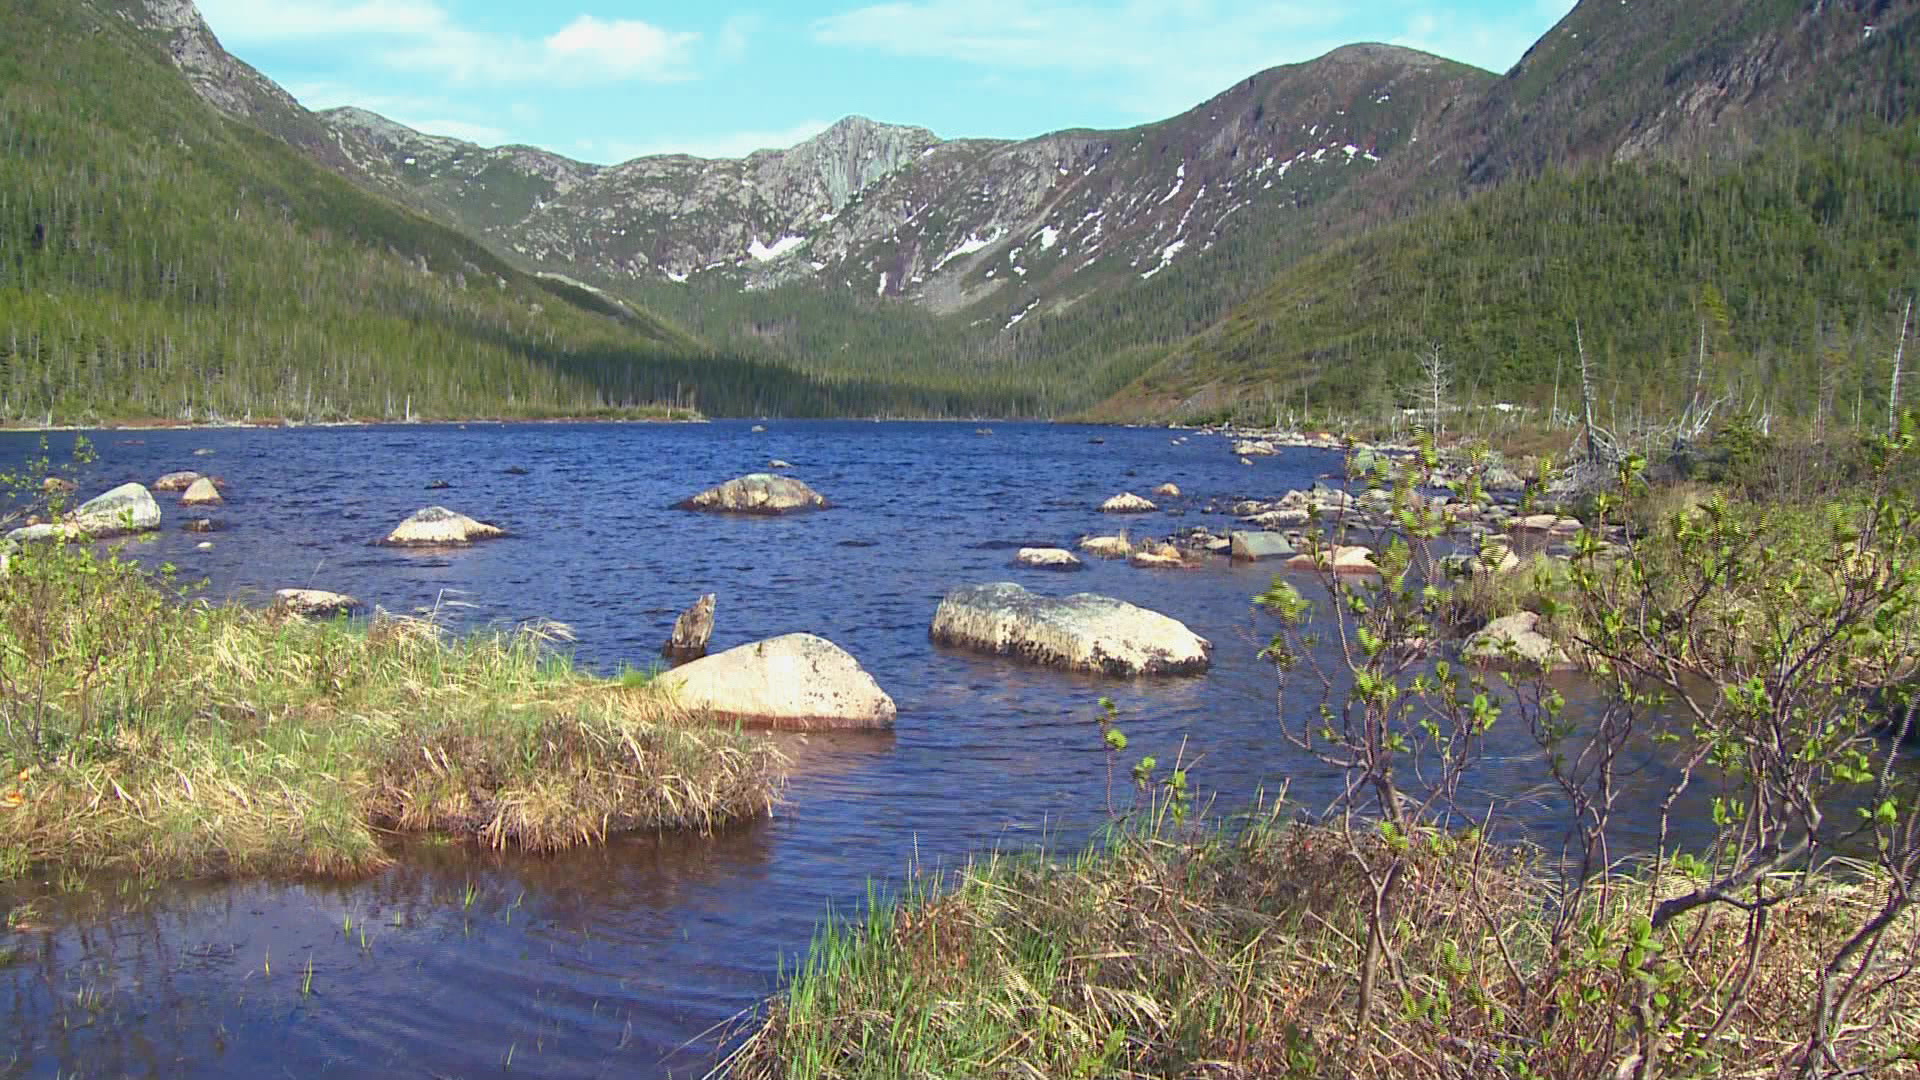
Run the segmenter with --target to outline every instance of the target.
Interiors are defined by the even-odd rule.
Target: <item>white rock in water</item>
[[[1538,629],[1541,616],[1531,611],[1523,611],[1493,621],[1469,638],[1463,646],[1462,657],[1470,662],[1491,667],[1515,666],[1523,669],[1544,670],[1562,669],[1572,665],[1567,653]]]
[[[212,480],[205,477],[199,477],[186,490],[181,501],[183,505],[216,505],[224,501]]]
[[[1057,548],[1023,548],[1018,551],[1015,561],[1018,565],[1031,568],[1069,570],[1084,568],[1084,563],[1071,552]]]
[[[92,538],[112,537],[158,529],[161,523],[161,510],[146,487],[137,483],[127,483],[82,504],[67,520],[74,528]]]
[[[504,530],[439,506],[434,506],[417,511],[393,530],[385,540],[385,544],[395,546],[433,546],[464,545],[476,540],[505,536]]]
[[[278,590],[275,595],[274,608],[304,617],[330,617],[348,614],[362,605],[358,600],[348,595],[316,589],[290,588]]]
[[[1101,505],[1100,510],[1105,513],[1146,513],[1156,511],[1158,506],[1148,500],[1129,492],[1114,496]]]
[[[1060,599],[1041,596],[1009,582],[956,588],[945,596],[934,618],[930,634],[935,642],[1047,666],[1122,676],[1200,673],[1209,668],[1211,644],[1171,617],[1107,597],[1085,593]]]
[[[830,508],[829,502],[803,482],[791,477],[762,473],[756,473],[734,479],[683,501],[677,507],[684,510],[757,515],[779,515]]]
[[[808,634],[791,634],[705,657],[662,674],[651,684],[668,695],[677,706],[719,721],[804,731],[890,729],[898,713],[894,702],[852,656],[828,640]]]
[[[1126,559],[1133,553],[1133,546],[1125,536],[1093,536],[1082,539],[1079,545],[1080,549],[1098,558],[1109,559]]]

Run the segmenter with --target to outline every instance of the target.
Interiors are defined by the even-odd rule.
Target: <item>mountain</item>
[[[396,362],[364,342],[360,390],[447,353],[488,349],[549,379],[542,401],[631,402],[640,388],[722,409],[1057,415],[1094,406],[1107,418],[1225,413],[1270,400],[1385,408],[1416,355],[1436,344],[1457,358],[1465,394],[1544,398],[1574,324],[1635,393],[1666,381],[1690,336],[1749,385],[1813,350],[1861,351],[1913,270],[1907,125],[1915,107],[1914,0],[1583,0],[1504,77],[1404,49],[1366,44],[1254,75],[1179,117],[1122,131],[1066,131],[1022,141],[955,139],[851,116],[808,142],[730,162],[664,155],[601,167],[526,146],[489,148],[417,132],[361,109],[311,113],[220,46],[188,0],[73,0],[52,41],[25,13],[55,6],[34,0],[7,17],[65,60],[58,82],[17,43],[0,137],[58,147],[24,179],[30,207],[81,205],[86,229],[111,205],[123,234],[64,246],[54,281],[77,296],[114,278],[180,303],[168,281],[225,281],[237,256],[252,277],[246,321],[225,286],[211,290],[243,353],[263,346],[273,319],[314,317],[286,295],[326,298],[328,353],[343,335],[421,333],[420,311],[462,313],[428,320],[439,344]],[[0,254],[42,253],[40,213],[0,212]],[[437,379],[477,402],[488,394],[471,365],[451,364]],[[386,276],[373,293],[347,285],[356,259]],[[193,330],[211,349],[219,323],[197,320]],[[40,333],[82,319],[43,313]],[[336,265],[324,290],[297,282]]]
[[[1378,412],[1393,406],[1421,356],[1436,345],[1454,359],[1462,396],[1549,403],[1574,346],[1576,325],[1590,352],[1606,357],[1615,395],[1645,407],[1675,399],[1711,324],[1723,328],[1712,385],[1741,391],[1741,399],[1815,414],[1841,382],[1864,395],[1866,352],[1890,354],[1901,302],[1920,285],[1920,241],[1911,224],[1920,208],[1913,134],[1920,69],[1920,4],[1909,0],[1682,0],[1664,3],[1583,0],[1508,73],[1430,139],[1431,154],[1398,160],[1366,189],[1345,192],[1335,209],[1350,218],[1396,219],[1343,234],[1273,274],[1258,291],[1189,338],[1173,344],[1094,413],[1107,418],[1273,412],[1275,402]],[[1843,375],[1819,370],[1833,355],[1846,358]]]
[[[688,401],[716,411],[981,408],[982,402],[890,387],[831,386],[793,370],[717,353],[666,321],[603,292],[524,271],[471,238],[344,180],[282,140],[319,130],[300,108],[247,68],[203,47],[205,29],[189,4],[91,0],[16,0],[0,10],[0,419],[11,422],[278,417],[309,419],[602,414]]]
[[[1018,315],[1066,304],[1107,278],[1151,277],[1180,257],[1204,252],[1243,216],[1268,215],[1323,198],[1417,141],[1492,76],[1429,55],[1382,46],[1355,46],[1312,62],[1262,72],[1190,112],[1161,123],[1117,132],[1070,131],[1019,142],[937,139],[931,132],[850,117],[799,146],[727,161],[660,155],[602,168],[526,147],[486,148],[416,132],[359,109],[318,113],[358,174],[534,264],[605,284],[717,276],[736,289],[810,280],[877,296],[903,298],[942,314],[994,299]],[[207,96],[217,105],[238,95],[224,90]]]

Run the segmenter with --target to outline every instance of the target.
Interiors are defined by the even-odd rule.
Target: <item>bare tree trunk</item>
[[[1898,432],[1900,394],[1904,348],[1910,325],[1913,302],[1910,296],[1905,310],[1899,339],[1896,348],[1892,371],[1889,396],[1888,432],[1889,438]]]

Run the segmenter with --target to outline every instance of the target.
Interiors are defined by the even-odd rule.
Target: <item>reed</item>
[[[114,555],[59,545],[21,552],[0,587],[0,875],[20,875],[34,868],[111,869],[175,875],[222,873],[362,874],[388,862],[382,836],[396,832],[449,834],[492,847],[551,851],[598,842],[625,830],[712,827],[767,812],[779,794],[781,758],[767,741],[692,721],[637,680],[603,680],[573,667],[555,623],[453,638],[431,619],[314,622],[240,606],[200,602]]]

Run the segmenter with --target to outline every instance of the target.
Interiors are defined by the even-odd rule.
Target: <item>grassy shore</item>
[[[1655,890],[1645,878],[1628,878],[1606,907],[1582,912],[1572,948],[1553,946],[1554,880],[1525,855],[1454,837],[1429,837],[1394,913],[1392,997],[1364,1024],[1356,1018],[1356,967],[1371,891],[1341,835],[1264,814],[1228,830],[1137,833],[1064,862],[1028,855],[978,860],[949,888],[919,892],[897,906],[879,906],[859,925],[829,925],[760,1025],[720,1069],[731,1080],[824,1080],[938,1077],[1360,1077],[1426,1080],[1440,1078],[1612,1076],[1625,1053],[1619,1033],[1633,988],[1617,960]],[[1684,967],[1661,990],[1676,1002],[1670,1040],[1693,1055],[1685,1075],[1780,1076],[1821,969],[1807,960],[1831,947],[1852,918],[1876,905],[1874,889],[1826,877],[1772,916],[1778,947],[1730,1025],[1710,1033],[1747,918],[1735,910],[1710,911],[1656,935],[1662,941],[1725,939],[1724,963]],[[1920,986],[1909,979],[1858,1034],[1855,1058],[1883,1062],[1881,1077],[1917,1075],[1911,1055],[1920,1044]],[[1908,915],[1898,932],[1910,937],[1920,921]]]
[[[541,851],[594,843],[622,830],[705,828],[767,812],[778,795],[780,755],[764,740],[695,723],[671,711],[639,678],[609,681],[580,672],[556,649],[550,627],[452,639],[427,620],[382,618],[367,624],[307,621],[283,614],[189,600],[132,565],[76,547],[53,546],[16,554],[0,595],[0,880],[40,869],[109,869],[173,876],[219,873],[361,873],[386,863],[383,833],[433,832]]]

